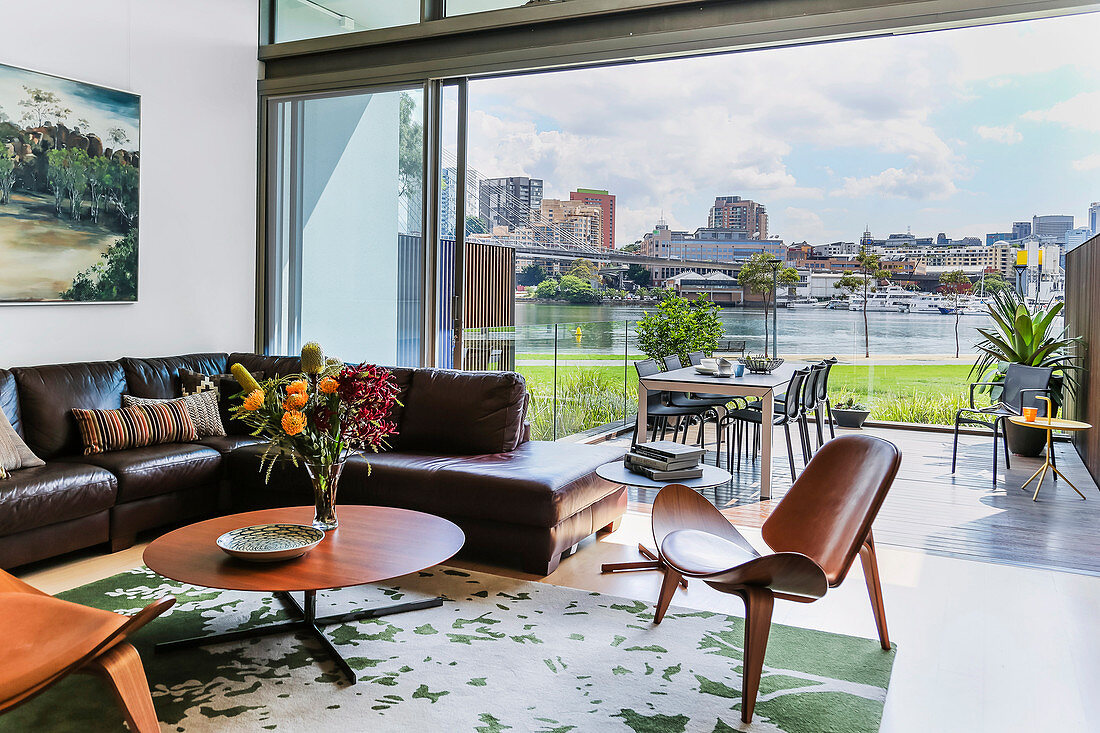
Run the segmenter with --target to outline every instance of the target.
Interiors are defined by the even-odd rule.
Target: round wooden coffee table
[[[311,524],[314,507],[298,507],[261,510],[211,519],[178,529],[153,541],[144,551],[143,560],[152,571],[172,580],[205,587],[275,594],[297,616],[294,620],[223,633],[157,644],[157,652],[287,632],[309,632],[322,644],[353,685],[357,680],[355,673],[321,630],[323,626],[441,606],[443,598],[408,602],[332,616],[317,616],[316,599],[318,591],[384,581],[437,565],[455,555],[466,540],[461,529],[448,520],[421,512],[385,507],[341,505],[337,508],[339,527],[326,533],[325,540],[303,557],[275,563],[252,563],[230,557],[214,544],[218,537],[229,530],[257,524],[278,523]],[[301,604],[290,593],[303,592]]]

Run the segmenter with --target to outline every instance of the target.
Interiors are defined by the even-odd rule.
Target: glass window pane
[[[275,43],[418,23],[420,19],[420,0],[325,0],[275,0]]]
[[[528,4],[528,0],[446,0],[445,12],[449,16],[453,16],[522,6]]]
[[[268,350],[278,353],[296,353],[303,341],[318,340],[329,353],[347,361],[367,361],[389,365],[420,366],[424,273],[421,228],[423,198],[422,175],[423,89],[406,90],[285,101],[275,104],[273,138],[276,158],[271,164],[273,201],[269,231],[273,232],[268,274],[270,334]]]

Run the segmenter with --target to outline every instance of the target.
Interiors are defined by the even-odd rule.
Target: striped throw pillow
[[[86,455],[164,443],[189,441],[197,439],[197,430],[183,400],[174,400],[165,403],[135,405],[116,410],[88,410],[73,408],[72,412],[80,430]]]

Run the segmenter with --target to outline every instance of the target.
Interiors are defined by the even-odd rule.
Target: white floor
[[[1100,732],[1100,578],[955,559],[879,545],[879,557],[890,635],[899,648],[881,729],[883,733],[989,732]],[[661,576],[653,571],[602,575],[598,569],[603,562],[637,559],[637,542],[650,540],[648,515],[630,513],[617,533],[587,540],[545,582],[645,600],[655,600]],[[873,638],[874,625],[858,561],[845,582],[815,604],[776,603],[775,622]],[[141,546],[113,555],[97,554],[25,575],[24,579],[51,593],[129,569],[141,563]],[[674,604],[742,615],[738,599],[720,594],[699,582],[692,582],[688,590],[679,592]],[[461,566],[520,577],[538,578],[475,563],[455,562]],[[743,530],[754,544],[760,545],[759,533]]]

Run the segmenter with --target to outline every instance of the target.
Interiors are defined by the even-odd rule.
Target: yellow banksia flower
[[[231,368],[231,372],[239,384],[246,393],[250,394],[257,390],[261,389],[260,385],[253,376],[244,366],[239,363],[234,363]]]
[[[296,392],[292,393],[289,393],[284,404],[285,409],[290,410],[297,410],[305,406],[308,401],[308,396],[302,392]]]
[[[283,413],[281,421],[282,428],[287,434],[292,436],[300,433],[306,428],[306,417],[302,412],[294,410],[289,410]]]
[[[305,380],[298,380],[290,383],[286,388],[287,394],[289,395],[297,393],[306,394],[309,386]]]
[[[255,411],[261,408],[265,401],[265,395],[263,391],[259,389],[256,389],[251,392],[245,397],[243,405],[244,409],[250,411]]]
[[[319,382],[318,386],[321,392],[325,394],[331,394],[337,391],[339,387],[339,383],[334,377],[325,377]]]
[[[320,373],[324,370],[326,363],[325,355],[322,348],[318,342],[308,342],[302,347],[301,354],[301,366],[303,373],[315,375]]]

